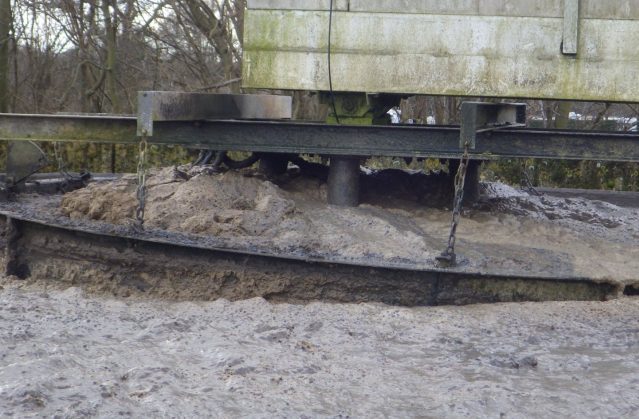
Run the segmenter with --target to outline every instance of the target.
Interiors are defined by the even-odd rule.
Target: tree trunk
[[[111,113],[122,113],[116,85],[117,81],[117,61],[116,57],[117,47],[117,23],[115,19],[117,19],[117,5],[115,0],[103,0],[102,5],[102,9],[105,28],[105,45],[106,51],[105,74],[105,92],[111,103]],[[112,18],[109,6],[113,7],[114,13]]]
[[[211,40],[214,47],[220,58],[224,73],[224,78],[227,80],[234,78],[233,65],[233,52],[231,48],[232,40],[232,36],[225,30],[224,22],[219,20],[205,3],[200,0],[185,0],[186,5],[195,25]]]
[[[10,0],[0,0],[0,112],[4,113],[8,112],[10,98],[8,81],[9,65],[9,54],[10,32],[12,21],[11,3]]]

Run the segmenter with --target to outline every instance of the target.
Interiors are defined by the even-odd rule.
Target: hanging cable
[[[341,124],[337,113],[334,94],[333,89],[332,77],[331,62],[331,43],[332,31],[333,9],[333,0],[330,0],[329,9],[329,16],[328,39],[328,49],[327,47],[328,55],[328,74],[329,88],[331,103],[336,121],[337,124]]]

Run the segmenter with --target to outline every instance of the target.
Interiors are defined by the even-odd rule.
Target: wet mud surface
[[[496,304],[453,307],[398,308],[377,304],[272,304],[260,298],[234,302],[178,302],[106,298],[83,293],[79,288],[55,289],[48,283],[29,284],[0,278],[0,409],[5,417],[473,417],[527,418],[532,417],[636,417],[639,412],[639,299],[628,297],[609,302]]]
[[[97,260],[97,251],[85,242],[46,237],[24,230],[21,240],[36,245],[30,257],[37,279],[0,278],[0,412],[7,417],[389,417],[637,417],[639,413],[639,298],[626,296],[609,302],[555,302],[429,307],[397,307],[379,303],[333,304],[333,278],[321,277],[315,294],[295,299],[280,290],[309,289],[294,273],[271,283],[258,280],[269,268],[226,260],[215,273],[196,266],[174,267],[169,253],[145,261],[145,249],[113,246],[110,267]],[[174,240],[200,247],[215,246],[304,257],[339,258],[354,263],[389,263],[429,269],[446,236],[450,213],[424,195],[390,186],[368,194],[360,208],[333,208],[324,204],[325,186],[316,179],[283,179],[276,183],[257,177],[234,174],[185,179],[166,171],[151,182],[149,211],[158,224],[138,234],[130,226],[132,180],[126,178],[109,185],[99,184],[65,197],[20,196],[17,201],[0,204],[0,210],[99,233]],[[459,271],[529,274],[533,276],[580,275],[630,284],[638,282],[638,222],[636,209],[622,208],[598,200],[528,195],[501,184],[487,184],[481,202],[465,211],[457,247],[465,260]],[[154,268],[154,277],[137,276],[132,273],[141,261]],[[83,256],[77,260],[51,264],[51,256],[65,253]],[[354,295],[367,285],[364,276],[348,295]],[[262,298],[252,298],[251,292],[265,286]],[[130,274],[111,281],[115,269]]]
[[[90,292],[122,297],[157,298],[195,301],[225,298],[233,301],[258,297],[277,302],[378,302],[406,306],[524,301],[603,301],[620,296],[621,288],[615,281],[596,281],[580,278],[555,278],[551,280],[529,277],[484,275],[399,268],[379,268],[363,265],[286,258],[165,244],[152,241],[99,235],[15,220],[0,219],[7,245],[4,260],[8,273],[30,283],[55,279],[54,284],[60,286],[78,286]]]
[[[252,172],[209,174],[204,171],[189,174],[168,167],[150,175],[145,230],[141,235],[131,228],[135,202],[135,179],[129,176],[112,182],[97,182],[62,197],[21,196],[17,202],[0,204],[0,211],[14,211],[48,222],[105,233],[146,237],[207,247],[358,264],[441,270],[434,261],[445,245],[450,225],[450,212],[443,205],[445,195],[436,192],[447,184],[435,175],[395,171],[373,172],[364,177],[363,203],[358,208],[338,208],[326,204],[326,186],[321,179],[287,175],[270,181]],[[530,195],[503,184],[484,184],[481,201],[465,208],[458,232],[457,250],[461,264],[450,271],[491,275],[509,275],[545,278],[583,278],[628,284],[639,283],[639,215],[636,208],[625,208],[597,200]]]

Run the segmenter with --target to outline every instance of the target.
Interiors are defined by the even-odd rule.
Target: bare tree
[[[9,55],[10,33],[12,22],[12,16],[10,0],[0,0],[0,112],[7,112],[9,107],[9,88],[8,84],[9,64]]]
[[[231,90],[239,90],[240,64],[242,53],[242,30],[246,0],[222,0],[211,2],[207,2],[203,0],[171,0],[170,4],[174,14],[175,21],[184,35],[184,42],[180,47],[173,42],[173,47],[183,50],[188,55],[192,54],[195,59],[193,63],[203,77],[200,80],[202,84],[198,89],[205,90],[209,87],[216,88],[220,83],[232,80],[236,82]]]

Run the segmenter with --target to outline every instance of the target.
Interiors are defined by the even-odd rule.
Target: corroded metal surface
[[[332,51],[332,75],[334,91],[509,97],[638,102],[639,95],[634,85],[639,72],[639,14],[636,2],[621,0],[606,2],[592,0],[580,2],[578,28],[570,24],[565,31],[564,1],[536,2],[513,1],[432,2],[350,1],[350,11],[335,11],[333,18]],[[244,87],[313,90],[328,91],[327,52],[329,12],[321,10],[284,10],[248,9],[246,16],[243,73]],[[565,50],[568,55],[561,52],[564,38],[571,43]]]
[[[486,302],[527,301],[604,300],[617,297],[621,291],[620,285],[614,282],[592,281],[586,278],[483,275],[464,272],[416,269],[405,267],[364,265],[328,260],[306,259],[297,255],[271,255],[264,253],[210,247],[170,234],[120,232],[68,225],[51,225],[15,211],[0,211],[0,245],[6,248],[4,262],[8,275],[39,280],[57,279],[75,284],[97,283],[109,288],[132,286],[152,294],[156,284],[167,283],[175,289],[189,289],[190,296],[199,289],[199,299],[227,298],[233,300],[259,296],[278,301],[306,301],[317,300],[351,302],[378,301],[389,304],[410,305],[464,304]]]
[[[143,91],[138,93],[138,124],[137,135],[153,135],[153,123],[163,121],[194,121],[212,119],[266,119],[270,120],[283,119],[290,119],[292,115],[292,100],[290,96],[276,95],[218,94],[150,91]]]
[[[483,131],[485,132],[506,127],[521,127],[526,126],[526,104],[502,103],[470,102],[463,102],[461,108],[461,120],[460,149],[466,148],[466,143],[470,149],[474,149],[476,145],[476,137],[479,132]]]
[[[360,175],[360,160],[357,158],[352,158],[344,156],[335,156],[331,158],[330,167],[327,185],[327,202],[332,205],[352,207],[359,205]]]
[[[15,185],[22,182],[22,181],[40,170],[48,164],[46,156],[40,148],[34,143],[30,141],[9,141],[7,147],[7,158],[6,162],[7,180],[11,185]]]
[[[0,140],[55,141],[78,142],[121,143],[137,143],[136,132],[136,118],[132,116],[84,115],[48,115],[26,114],[0,114]]]
[[[167,121],[155,123],[153,137],[149,139],[149,143],[221,150],[255,151],[253,152],[362,156],[441,157],[459,157],[460,127],[422,126],[356,126],[285,122],[257,121]],[[471,159],[489,159],[518,157],[639,162],[639,133],[524,129],[505,129],[477,134],[477,146],[471,153]],[[0,114],[0,139],[15,140],[90,142],[137,144],[136,119],[131,117],[24,115]]]

